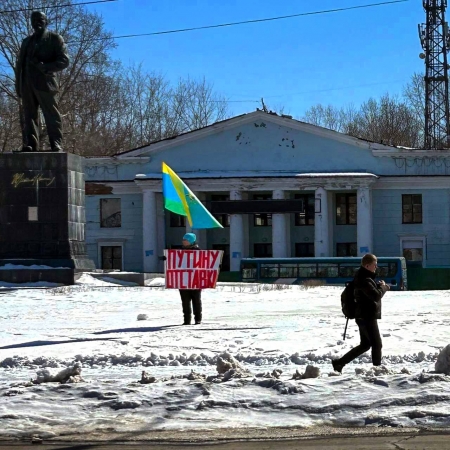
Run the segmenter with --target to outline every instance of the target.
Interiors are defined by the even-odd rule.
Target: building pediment
[[[281,116],[261,111],[258,111],[231,118],[191,132],[185,133],[175,137],[166,139],[132,150],[116,155],[116,159],[123,160],[135,157],[150,157],[156,153],[198,141],[210,136],[222,134],[249,124],[257,128],[266,128],[269,124],[280,127],[285,127],[297,131],[332,140],[361,148],[375,150],[388,150],[390,147],[361,139],[321,127],[313,125],[290,118],[290,116]],[[236,132],[236,139],[238,140],[243,136]]]

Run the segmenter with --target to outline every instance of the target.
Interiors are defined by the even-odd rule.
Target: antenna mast
[[[421,58],[425,60],[425,128],[424,143],[426,149],[439,149],[450,148],[449,92],[448,63],[447,54],[450,46],[448,24],[445,20],[445,13],[447,5],[447,0],[423,0],[423,4],[426,14],[426,24],[419,24],[419,35],[424,53],[419,54]]]

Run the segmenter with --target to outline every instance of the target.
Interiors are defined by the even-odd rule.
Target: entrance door
[[[230,246],[227,244],[213,244],[213,250],[221,250],[225,253],[223,255],[221,271],[226,272],[230,271]]]
[[[122,246],[101,246],[101,268],[105,270],[122,270]]]

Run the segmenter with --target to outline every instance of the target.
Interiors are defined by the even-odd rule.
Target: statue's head
[[[46,15],[42,12],[38,11],[34,11],[31,15],[31,23],[32,27],[36,33],[41,33],[46,29],[48,22]]]

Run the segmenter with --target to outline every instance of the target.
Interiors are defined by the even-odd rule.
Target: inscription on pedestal
[[[52,185],[55,181],[55,177],[51,178],[47,178],[40,174],[36,175],[31,178],[27,178],[24,173],[14,173],[11,183],[14,188],[18,188],[22,185],[31,184],[29,185],[39,187],[40,184],[43,187],[48,187]]]

